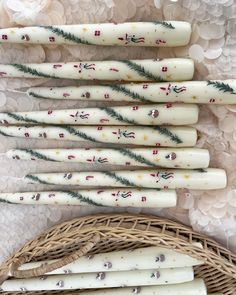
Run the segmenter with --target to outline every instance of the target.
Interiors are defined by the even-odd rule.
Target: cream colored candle
[[[236,104],[236,80],[217,80],[213,81],[187,81],[181,82],[147,83],[125,84],[101,85],[78,86],[56,87],[32,87],[28,89],[26,93],[30,97],[40,98],[61,99],[96,100],[99,101],[118,101],[141,102],[155,103],[164,102],[170,102],[168,103],[176,102],[210,104]]]
[[[135,81],[172,81],[191,80],[194,72],[194,65],[192,59],[172,58],[171,59],[155,60],[148,59],[144,60],[136,60],[90,61],[63,63],[53,63],[31,64],[0,64],[0,77],[31,78],[55,78],[89,80],[112,80]]]
[[[61,162],[71,162],[82,163],[101,164],[119,165],[132,166],[155,166],[171,168],[184,168],[188,169],[207,168],[209,164],[210,157],[207,149],[191,148],[81,148],[77,149],[14,149],[7,151],[6,156],[11,159],[20,160],[41,160]]]
[[[197,132],[195,128],[178,126],[179,127],[159,126],[152,127],[136,126],[63,126],[0,126],[0,134],[4,136],[9,136],[27,138],[50,139],[80,141],[87,141],[105,143],[127,144],[151,146],[184,147],[190,147],[195,145],[197,140]]]
[[[179,188],[198,189],[221,189],[226,187],[227,181],[225,170],[219,169],[209,168],[207,169],[184,170],[172,169],[139,170],[127,171],[126,170],[120,171],[100,171],[78,172],[56,173],[47,173],[29,174],[25,176],[25,180],[30,183],[54,184],[59,185],[70,185],[89,186],[128,187],[166,188],[173,189]]]
[[[55,270],[46,274],[49,275],[57,274],[80,273],[107,272],[114,271],[126,271],[150,269],[189,267],[203,264],[203,261],[198,260],[184,254],[165,248],[154,246],[153,247],[141,248],[130,251],[128,250],[121,250],[121,251],[97,254],[93,256],[82,257],[71,263],[61,268]],[[36,268],[46,263],[49,264],[56,261],[52,260],[50,261],[33,262],[31,263],[23,264],[19,269],[23,270]],[[201,243],[195,243],[195,246],[202,248]],[[142,259],[137,259],[138,257]]]
[[[74,109],[56,110],[25,112],[14,112],[0,113],[0,122],[3,124],[47,124],[78,125],[135,125],[163,125],[167,124],[172,125],[185,125],[197,123],[199,110],[197,105],[174,104],[171,106],[163,104],[159,104],[157,105],[146,105],[130,106],[110,107],[88,108]]]
[[[138,270],[119,272],[106,272],[90,273],[76,274],[56,275],[25,279],[11,279],[4,282],[1,286],[2,291],[26,291],[49,290],[64,290],[86,288],[84,289],[97,288],[103,288],[127,286],[131,286],[160,285],[164,285],[187,282],[194,280],[194,275],[192,267],[186,267],[186,268],[143,270]]]
[[[142,189],[130,189],[119,188],[115,189],[94,189],[90,190],[68,191],[58,191],[36,192],[8,193],[0,193],[0,202],[15,204],[27,204],[65,205],[79,205],[102,206],[125,207],[159,208],[164,208],[175,207],[177,202],[176,192],[172,190],[168,190]]]
[[[123,288],[110,289],[106,289],[94,291],[87,291],[83,292],[83,295],[127,295],[131,294],[152,295],[207,295],[207,292],[205,284],[203,280],[201,279],[195,279],[194,281],[185,283],[169,285],[155,286],[135,287],[127,288],[123,287]],[[218,293],[216,294],[209,294],[212,295],[224,295],[219,293]],[[73,293],[75,295],[82,294],[80,293]],[[68,295],[71,294],[71,293],[67,293],[64,295]]]
[[[66,25],[56,26],[39,26],[19,28],[9,28],[0,30],[0,42],[5,43],[43,44],[75,44],[98,45],[142,46],[168,47],[188,45],[191,34],[191,26],[188,22],[174,21],[154,21],[152,22],[143,22],[121,23],[117,24],[113,23],[89,24]]]

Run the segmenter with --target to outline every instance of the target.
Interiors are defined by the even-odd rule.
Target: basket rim
[[[12,262],[22,257],[30,254],[36,247],[43,248],[44,243],[49,243],[51,237],[56,236],[58,240],[62,243],[64,233],[63,228],[67,230],[66,233],[71,233],[66,238],[72,239],[75,234],[82,237],[88,233],[93,234],[100,233],[105,240],[108,237],[111,241],[117,239],[117,236],[128,242],[129,240],[123,230],[129,231],[129,235],[136,238],[136,242],[142,242],[144,233],[148,236],[144,243],[158,245],[161,247],[172,248],[178,252],[187,254],[195,258],[201,259],[200,252],[203,258],[209,255],[209,259],[206,263],[229,277],[236,279],[236,255],[221,245],[213,239],[192,230],[192,228],[181,223],[164,218],[152,215],[123,213],[119,214],[109,213],[107,214],[97,214],[76,218],[54,225],[24,244],[19,250],[14,252],[0,267],[0,271],[6,270]],[[202,242],[203,250],[191,244],[194,242]],[[164,243],[159,242],[164,240]],[[38,258],[40,255],[36,255]]]

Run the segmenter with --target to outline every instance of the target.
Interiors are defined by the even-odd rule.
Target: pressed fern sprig
[[[35,183],[46,184],[52,184],[50,183],[45,181],[40,179],[40,178],[34,175],[29,174],[25,176],[25,179],[31,180]]]
[[[0,134],[4,136],[12,137],[12,135],[10,135],[0,130]]]
[[[225,93],[228,92],[231,94],[232,94],[236,95],[236,92],[234,92],[234,89],[228,84],[224,82],[216,81],[214,81],[208,80],[207,83],[208,86],[211,85],[216,88],[220,91],[225,92]]]
[[[28,118],[26,117],[25,119],[23,116],[8,112],[9,113],[4,113],[7,115],[11,118],[12,118],[19,122],[34,123],[41,123],[34,119]]]
[[[65,130],[69,133],[73,135],[77,136],[85,140],[91,141],[94,142],[101,142],[95,139],[95,138],[90,136],[83,132],[79,131],[74,128],[70,126],[68,126],[56,125],[56,126]]]
[[[15,203],[4,199],[0,198],[0,203],[12,204],[16,204]]]
[[[83,196],[83,195],[77,192],[71,191],[63,191],[61,192],[65,193],[73,198],[75,198],[79,200],[84,203],[86,203],[90,205],[97,206],[105,206],[100,203],[96,202],[92,200],[88,197],[87,196]]]
[[[200,172],[201,173],[207,173],[207,171],[205,169],[201,168],[197,168],[193,170]]]
[[[133,92],[127,88],[123,85],[105,85],[108,86],[114,91],[123,93],[124,95],[130,97],[135,100],[140,100],[142,102],[152,102],[152,101],[139,94],[135,92]]]
[[[43,154],[30,149],[19,149],[19,151],[22,151],[31,155],[31,156],[41,160],[51,161],[55,161],[55,160],[47,156],[43,155]]]
[[[142,66],[132,61],[128,60],[122,60],[124,61],[119,61],[125,64],[131,69],[138,73],[141,76],[153,81],[162,82],[164,81],[162,77],[161,76],[157,76],[150,72],[151,71],[144,70],[146,69]]]
[[[62,37],[66,40],[67,40],[71,41],[75,43],[89,45],[93,43],[89,43],[87,40],[83,39],[80,38],[71,33],[65,32],[64,30],[51,26],[44,26],[44,28],[50,31],[58,36]]]
[[[134,183],[125,178],[121,177],[117,175],[114,172],[104,171],[102,173],[111,178],[124,185],[130,187],[132,187],[139,186]]]
[[[171,139],[172,141],[177,143],[178,144],[182,143],[183,141],[175,134],[171,132],[168,128],[157,126],[155,126],[154,129],[159,131],[159,133],[165,135]]]
[[[24,73],[31,74],[33,76],[35,76],[47,78],[54,78],[58,79],[59,78],[54,75],[52,75],[46,74],[42,72],[25,65],[21,64],[10,64],[18,70]]]
[[[121,114],[117,113],[114,109],[106,107],[101,107],[100,110],[104,111],[108,115],[113,118],[114,118],[118,121],[123,122],[130,124],[138,125],[138,123],[136,121],[128,119],[127,117],[123,117]]]
[[[146,164],[148,166],[153,166],[155,167],[156,165],[150,161],[144,158],[143,156],[139,155],[138,155],[132,151],[128,149],[119,149],[118,151],[123,155],[127,156],[132,159],[142,164]]]
[[[37,94],[32,91],[28,92],[28,95],[33,97],[36,98],[44,99],[48,99],[49,98],[41,95],[39,95]]]
[[[171,23],[164,21],[155,21],[154,24],[160,25],[166,28],[171,29],[175,29],[175,28]]]

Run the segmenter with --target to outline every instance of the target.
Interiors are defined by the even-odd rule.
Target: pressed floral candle
[[[0,126],[0,134],[4,136],[9,136],[27,138],[25,139],[35,138],[43,140],[48,139],[82,141],[86,141],[104,143],[110,143],[152,146],[161,147],[159,146],[168,147],[194,147],[197,141],[197,132],[195,128],[182,126],[175,127],[165,126],[155,126],[151,127],[139,126],[75,126],[61,125],[59,126]]]
[[[62,63],[52,63],[30,64],[0,64],[0,77],[27,78],[52,78],[61,79],[97,80],[142,81],[172,81],[191,80],[194,72],[194,64],[191,59],[175,58],[169,58],[171,59],[155,60],[146,59],[142,60],[124,60],[102,61],[90,61]]]
[[[91,171],[87,172],[47,173],[43,173],[29,174],[25,176],[25,181],[32,183],[50,184],[59,185],[69,185],[92,186],[125,187],[139,187],[173,189],[179,188],[198,189],[221,189],[226,187],[227,181],[226,172],[222,169],[209,168],[205,169],[186,170],[178,169],[167,169],[143,170],[125,171],[127,170],[119,171]]]
[[[184,168],[188,169],[207,168],[209,164],[210,157],[207,149],[193,148],[90,148],[68,149],[12,149],[7,151],[6,155],[9,159],[20,160],[41,160],[63,162],[69,162],[99,164],[123,165],[128,166],[155,166],[171,168]]]
[[[117,24],[113,23],[91,24],[66,25],[56,26],[39,26],[19,28],[14,28],[0,29],[0,43],[6,43],[40,44],[74,44],[97,45],[109,45],[132,46],[155,46],[159,47],[182,46],[188,44],[191,34],[191,27],[190,23],[179,21],[154,21],[152,22],[143,22],[121,23]]]
[[[177,202],[176,192],[173,190],[140,189],[127,188],[118,188],[114,189],[96,189],[73,191],[67,191],[65,190],[61,191],[31,192],[9,193],[0,193],[0,202],[15,204],[27,204],[40,205],[44,204],[49,205],[66,205],[99,206],[127,207],[160,208],[166,208],[175,207]]]
[[[141,105],[131,106],[109,107],[74,109],[40,111],[32,112],[16,112],[0,113],[0,122],[3,124],[37,124],[84,125],[137,125],[163,125],[167,124],[174,125],[185,125],[198,123],[198,113],[199,111],[197,105],[174,104],[170,105],[166,104],[155,104],[153,105]]]
[[[208,104],[236,104],[236,80],[216,80],[214,81],[192,81],[176,82],[146,83],[124,84],[100,85],[79,86],[53,87],[31,87],[27,89],[26,94],[30,97],[48,99],[70,99],[85,100],[108,101],[123,101],[149,103],[170,102],[168,103],[176,102]]]

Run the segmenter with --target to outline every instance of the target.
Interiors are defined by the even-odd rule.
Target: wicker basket
[[[194,232],[188,227],[172,221],[152,216],[120,214],[96,215],[75,219],[55,226],[28,243],[6,261],[1,268],[1,277],[2,281],[6,279],[9,271],[16,277],[27,277],[38,276],[69,263],[83,255],[127,249],[156,245],[173,249],[181,253],[187,254],[195,258],[204,260],[205,264],[194,268],[196,277],[202,278],[206,281],[207,288],[209,293],[220,292],[226,295],[236,295],[236,255],[235,255],[212,240],[203,235]],[[31,261],[38,261],[57,258],[59,261],[53,265],[46,265],[33,270],[16,270],[22,264]],[[65,291],[41,291],[39,292],[2,292],[2,294],[65,294]],[[204,248],[202,249],[192,245],[193,242],[201,242]],[[69,292],[74,293],[78,293],[78,291]]]

